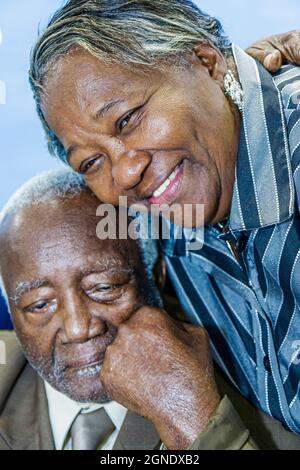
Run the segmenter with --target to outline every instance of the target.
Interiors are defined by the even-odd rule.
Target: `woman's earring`
[[[224,90],[225,96],[226,96],[230,97],[233,102],[238,108],[242,113],[243,109],[243,100],[244,96],[242,88],[238,81],[235,78],[232,72],[230,70],[225,74],[224,79]]]

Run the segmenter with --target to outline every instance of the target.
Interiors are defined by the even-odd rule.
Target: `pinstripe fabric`
[[[245,96],[245,104],[236,172],[236,179],[230,216],[229,231],[225,236],[218,227],[205,227],[205,239],[203,249],[196,251],[185,251],[185,242],[172,239],[161,241],[166,258],[169,274],[188,318],[194,323],[206,326],[210,337],[214,359],[236,387],[258,407],[279,420],[289,429],[300,435],[300,291],[300,68],[289,65],[284,67],[273,77],[238,47],[232,46]],[[235,242],[240,255],[240,263],[236,260],[225,240]]]

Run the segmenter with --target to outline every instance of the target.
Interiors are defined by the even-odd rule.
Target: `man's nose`
[[[129,190],[133,188],[140,183],[143,177],[144,172],[150,164],[152,159],[151,155],[145,151],[139,150],[137,151],[131,151],[124,154],[117,159],[114,163],[112,169],[112,176],[116,184],[120,187],[125,190]]]
[[[74,342],[79,343],[84,342],[94,337],[105,333],[106,329],[105,323],[98,317],[93,316],[89,309],[86,301],[82,299],[80,294],[71,294],[66,295],[64,303],[64,330],[66,342]]]

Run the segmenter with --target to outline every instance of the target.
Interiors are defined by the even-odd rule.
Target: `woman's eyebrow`
[[[136,90],[129,91],[128,94],[127,99],[122,98],[112,99],[110,100],[97,111],[95,115],[95,119],[103,118],[111,109],[125,103],[129,103],[130,100],[136,98],[141,94],[140,90],[134,89]],[[145,101],[146,97],[148,93],[148,89],[145,89],[142,95],[142,101]],[[150,99],[154,93],[151,93],[146,101],[145,105]]]
[[[126,102],[128,100],[122,99],[113,99],[109,101],[96,112],[95,117],[96,120],[100,118],[102,118],[112,109],[117,106]]]

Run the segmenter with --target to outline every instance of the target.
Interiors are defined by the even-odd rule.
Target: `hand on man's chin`
[[[151,420],[165,445],[170,449],[183,449],[188,447],[205,427],[217,407],[221,399],[216,386],[208,336],[202,328],[175,321],[163,310],[147,306],[141,308],[126,322],[119,327],[117,336],[112,343],[108,346],[100,375],[101,382],[110,397],[128,409]]]

